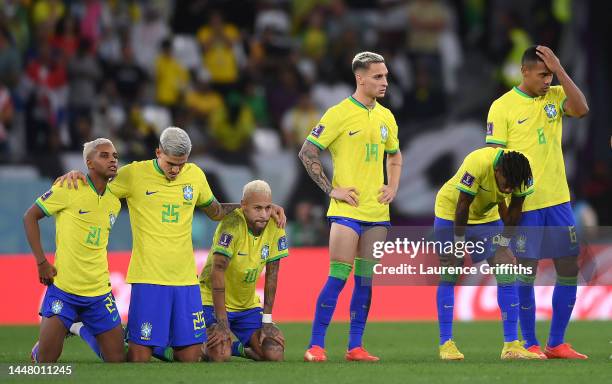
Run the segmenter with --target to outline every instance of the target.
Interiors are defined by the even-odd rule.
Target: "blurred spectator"
[[[161,42],[169,36],[170,31],[166,23],[160,16],[158,11],[151,4],[145,7],[142,19],[132,26],[131,31],[131,44],[133,48],[136,63],[150,74],[154,73],[155,59]]]
[[[291,67],[283,67],[277,77],[271,79],[267,86],[267,98],[269,105],[269,111],[273,126],[278,129],[280,127],[282,118],[285,112],[296,104],[300,94],[299,90],[300,86],[297,74]]]
[[[410,119],[417,119],[422,120],[434,118],[440,116],[446,112],[446,98],[444,93],[441,88],[433,83],[431,69],[427,66],[425,62],[419,60],[415,65],[415,82],[414,87],[408,95],[405,104],[407,115]]]
[[[298,103],[284,114],[281,125],[285,143],[290,148],[299,151],[306,138],[310,132],[317,124],[321,117],[321,112],[315,106],[308,92],[303,92],[300,97]]]
[[[9,30],[2,26],[0,26],[0,83],[4,84],[10,88],[12,88],[16,85],[20,75],[21,67],[21,61],[20,54],[12,39],[12,37]]]
[[[270,122],[268,111],[268,107],[264,87],[252,81],[247,81],[244,87],[244,97],[245,103],[249,106],[253,113],[257,127],[268,127]]]
[[[14,109],[9,90],[6,86],[0,83],[0,162],[4,162],[8,160],[9,150],[9,131],[11,127],[11,123],[13,118]]]
[[[18,50],[23,53],[27,50],[31,34],[30,30],[28,9],[22,0],[4,0],[3,8],[0,12],[0,24],[5,23],[8,30],[14,41],[13,41]]]
[[[210,74],[212,84],[216,87],[224,94],[229,90],[228,85],[233,85],[238,81],[239,73],[238,59],[235,50],[239,49],[240,35],[238,29],[232,24],[225,22],[222,15],[218,12],[213,12],[210,17],[208,24],[198,30],[197,37],[203,53],[203,65]]]
[[[177,59],[173,56],[172,47],[172,42],[168,39],[161,42],[161,51],[156,61],[155,66],[156,98],[158,103],[169,108],[174,112],[179,101],[189,82],[189,75],[187,71]]]
[[[295,208],[295,220],[288,222],[287,234],[293,247],[322,245],[326,243],[327,236],[327,232],[323,218],[323,207],[316,205],[309,201],[302,201],[297,204]]]
[[[214,140],[214,153],[226,162],[237,164],[247,164],[251,161],[247,150],[251,143],[251,139],[255,128],[255,120],[253,112],[240,93],[233,90],[226,99],[226,105],[211,112],[210,117],[210,132],[211,136]]]
[[[125,104],[130,104],[139,98],[143,90],[147,76],[141,67],[134,61],[134,57],[132,47],[126,44],[122,49],[122,59],[112,70],[111,75],[114,81],[117,90],[122,99]]]
[[[33,7],[32,14],[32,19],[36,27],[43,25],[51,29],[54,29],[56,24],[66,13],[66,8],[64,2],[61,0],[36,0]]]
[[[102,29],[102,18],[104,10],[102,2],[99,0],[83,0],[81,5],[80,20],[80,33],[82,37],[92,42],[93,47],[96,47],[100,38],[100,34]]]
[[[307,57],[317,63],[319,63],[326,53],[326,48],[328,43],[325,31],[323,29],[323,15],[321,11],[315,11],[310,17],[308,26],[303,34],[302,41],[302,50]]]
[[[91,135],[91,128],[92,110],[97,97],[96,91],[97,85],[102,77],[102,70],[92,52],[90,41],[85,39],[80,40],[78,50],[76,54],[68,63],[67,67],[69,83],[69,115],[72,149],[79,149],[88,138],[80,134],[88,131]],[[89,126],[88,130],[84,129],[85,124]]]
[[[220,94],[211,88],[209,81],[210,77],[206,71],[201,70],[196,77],[195,86],[185,94],[185,104],[189,111],[198,119],[207,119],[211,112],[223,108],[224,101]]]
[[[79,26],[76,20],[70,15],[65,15],[56,25],[55,32],[51,39],[51,46],[58,52],[62,54],[65,59],[71,58],[76,52],[79,45]]]

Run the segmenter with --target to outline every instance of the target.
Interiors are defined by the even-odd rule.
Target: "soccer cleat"
[[[306,351],[304,357],[304,361],[309,362],[323,362],[327,361],[327,358],[325,349],[317,345],[314,345]]]
[[[523,343],[517,340],[510,342],[504,342],[504,346],[501,353],[501,359],[504,360],[535,359],[542,359],[539,355],[524,348]]]
[[[578,352],[573,349],[569,343],[563,343],[555,347],[546,346],[544,352],[548,359],[588,359],[588,356],[584,354]]]
[[[533,353],[537,353],[541,360],[542,359],[547,359],[547,357],[545,353],[543,352],[542,351],[539,345],[533,345],[526,349],[529,351]],[[524,345],[524,342],[523,343]]]
[[[345,355],[345,360],[350,361],[357,361],[372,362],[379,361],[379,358],[370,354],[365,348],[361,347],[357,347],[348,351]]]
[[[458,349],[455,343],[451,340],[447,340],[445,343],[439,346],[439,353],[440,359],[445,360],[463,360],[464,356]]]
[[[38,361],[39,342],[38,339],[32,348],[30,357],[32,363],[37,363]]]

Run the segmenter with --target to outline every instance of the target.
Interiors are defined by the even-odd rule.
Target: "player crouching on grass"
[[[483,148],[474,151],[468,155],[455,175],[445,183],[436,196],[434,230],[437,241],[458,243],[468,241],[484,243],[484,252],[470,254],[473,264],[486,260],[491,266],[515,264],[515,258],[509,247],[510,240],[520,219],[524,198],[534,191],[532,173],[528,159],[521,153],[492,148]],[[500,359],[539,359],[539,355],[526,350],[518,338],[518,329],[519,301],[515,274],[495,274],[497,282],[497,300],[502,315],[504,343]],[[464,356],[458,349],[453,340],[452,330],[454,301],[454,288],[459,275],[447,273],[441,275],[437,293],[437,303],[440,337],[439,355],[442,360],[463,360]],[[462,255],[456,254],[439,254],[441,266],[462,266]],[[505,200],[511,194],[510,204],[506,211]],[[504,224],[500,219],[500,211],[504,219]]]
[[[207,337],[202,348],[203,360],[219,362],[228,361],[231,356],[245,357],[263,361],[282,361],[284,357],[284,338],[282,333],[272,321],[272,312],[276,291],[280,259],[288,256],[288,244],[284,230],[269,222],[272,208],[272,196],[270,187],[265,181],[256,180],[244,185],[241,207],[226,216],[218,225],[207,261],[200,275],[200,283]],[[266,268],[263,313],[259,297],[256,292],[256,283],[264,267]],[[232,343],[231,333],[238,339]]]
[[[42,317],[39,340],[33,347],[31,357],[33,362],[48,363],[56,362],[61,354],[64,340],[72,324],[79,318],[90,330],[100,349],[99,355],[107,362],[122,362],[126,360],[121,322],[110,285],[107,257],[107,246],[110,232],[120,211],[120,201],[107,188],[108,181],[117,175],[118,159],[117,153],[111,141],[103,137],[84,144],[83,156],[88,169],[87,186],[79,189],[70,189],[54,186],[35,201],[24,216],[25,232],[38,266],[39,281],[48,286],[40,311]],[[54,216],[56,220],[56,254],[55,265],[51,265],[46,258],[40,240],[39,220],[46,216]]]

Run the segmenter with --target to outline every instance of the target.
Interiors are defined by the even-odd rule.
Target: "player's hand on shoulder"
[[[397,193],[397,189],[394,188],[388,185],[384,184],[379,190],[379,195],[378,199],[379,203],[384,204],[390,204],[394,199]]]
[[[275,341],[279,344],[284,348],[285,346],[285,340],[283,335],[279,328],[273,323],[264,323],[261,329],[259,341],[261,344],[265,338],[269,338]]]
[[[74,185],[74,189],[78,189],[78,180],[82,180],[85,185],[87,182],[86,176],[83,172],[75,170],[71,170],[71,171],[59,177],[54,181],[54,185],[59,183],[59,187],[64,187],[65,182],[70,190]]]
[[[285,228],[287,222],[287,218],[284,211],[283,207],[279,206],[275,204],[272,204],[272,210],[271,215],[274,220],[279,228]]]
[[[47,261],[45,261],[38,265],[39,282],[45,285],[52,285],[54,278],[57,274],[57,270],[52,264]]]
[[[356,188],[352,187],[340,188],[342,187],[336,187],[338,188],[333,188],[329,195],[332,198],[338,200],[343,201],[352,206],[357,207],[359,203],[358,197],[359,193]]]

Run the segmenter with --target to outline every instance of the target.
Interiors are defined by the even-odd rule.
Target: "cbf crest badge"
[[[109,218],[110,228],[112,228],[113,227],[116,221],[116,219],[117,217],[112,213],[109,214]]]
[[[526,235],[522,234],[521,234],[517,237],[516,242],[516,252],[519,253],[525,253],[526,251],[527,238]]]
[[[146,323],[142,323],[141,328],[141,339],[144,340],[150,340],[150,339],[152,332],[152,324],[148,322],[144,322]]]
[[[554,104],[546,104],[544,108],[545,111],[548,118],[551,119],[555,118],[557,116],[557,112],[556,107]]]
[[[383,123],[380,128],[381,132],[381,138],[383,143],[385,143],[387,141],[388,137],[388,129]]]
[[[269,244],[268,246],[267,244],[263,246],[261,253],[261,258],[262,260],[266,260],[268,258],[269,254]]]
[[[183,187],[183,195],[185,200],[192,200],[193,196],[193,189],[191,185],[187,185]]]
[[[53,313],[55,314],[59,314],[62,311],[63,307],[63,302],[60,300],[54,300],[51,307]]]

